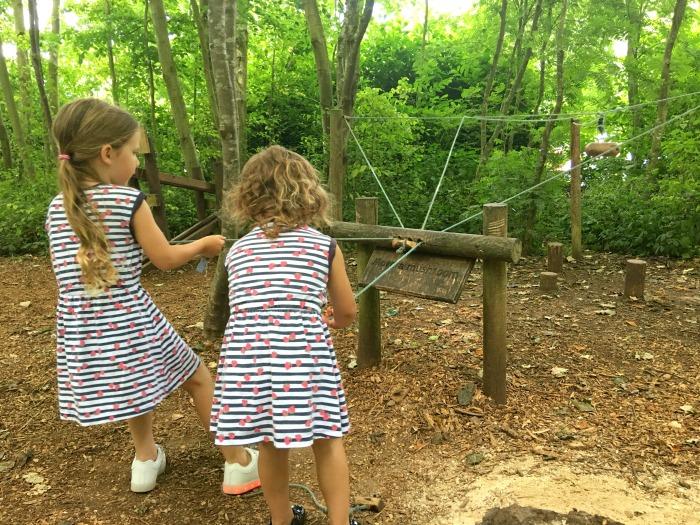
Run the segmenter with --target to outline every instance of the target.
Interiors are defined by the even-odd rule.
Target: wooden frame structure
[[[152,210],[156,222],[166,237],[171,241],[193,240],[209,234],[216,230],[219,225],[216,214],[211,214],[175,237],[171,238],[167,222],[164,199],[162,193],[162,186],[166,185],[193,190],[193,191],[212,194],[216,196],[217,208],[220,207],[221,195],[217,185],[205,181],[187,177],[172,175],[158,171],[157,156],[151,139],[146,131],[142,129],[140,145],[140,151],[144,156],[145,161],[143,169],[138,167],[129,184],[136,188],[140,187],[140,181],[145,181],[149,189],[147,196],[147,201]],[[221,179],[220,168],[216,174],[217,181]]]
[[[416,251],[430,254],[483,259],[483,346],[484,350],[483,375],[484,393],[500,404],[506,403],[506,308],[507,264],[517,262],[521,254],[521,240],[507,237],[507,205],[499,203],[484,205],[484,235],[476,235],[380,226],[376,225],[378,213],[378,202],[376,198],[362,198],[356,200],[356,211],[357,223],[333,222],[327,231],[331,236],[346,239],[358,239],[359,246],[357,258],[358,280],[361,280],[374,247],[391,247],[392,240],[422,242]],[[379,293],[373,286],[359,296],[359,330],[357,356],[358,365],[362,367],[375,366],[381,362],[381,329]],[[384,238],[370,241],[365,240],[371,238]]]

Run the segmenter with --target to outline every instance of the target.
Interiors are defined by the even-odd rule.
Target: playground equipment
[[[328,228],[331,236],[348,240],[357,239],[360,245],[357,261],[358,281],[367,287],[359,292],[359,330],[357,356],[358,366],[374,366],[381,362],[381,333],[379,289],[454,303],[458,299],[465,281],[477,258],[482,259],[483,285],[483,392],[499,404],[506,403],[506,311],[507,263],[517,263],[521,254],[521,241],[507,237],[507,204],[485,204],[483,208],[483,235],[466,234],[383,226],[363,223],[335,222]],[[377,198],[363,198],[356,201],[357,218],[365,222],[376,222],[378,203]],[[392,246],[412,246],[409,252],[398,254]]]

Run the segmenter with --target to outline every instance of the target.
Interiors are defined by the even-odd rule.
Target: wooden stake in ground
[[[626,261],[626,270],[624,292],[624,297],[634,297],[643,300],[644,296],[645,276],[647,263],[645,261],[637,259],[631,259]]]
[[[360,367],[377,366],[381,361],[381,334],[380,301],[379,291],[374,287],[372,287],[359,296],[359,328],[357,354],[357,362]],[[378,224],[378,199],[374,197],[356,199],[356,220],[361,223]],[[373,250],[373,245],[360,243],[357,250],[357,272],[359,282],[362,278]]]
[[[484,258],[483,263],[483,381],[484,393],[500,404],[506,404],[506,364],[507,358],[506,335],[506,296],[507,274],[506,262]],[[484,204],[483,211],[483,235],[507,237],[507,217],[508,209],[507,204]]]
[[[547,268],[548,272],[561,273],[563,268],[563,247],[561,243],[555,242],[550,242],[547,247],[548,251]]]
[[[581,213],[581,189],[580,146],[580,123],[572,118],[571,125],[571,157],[570,159],[572,168],[570,172],[571,181],[570,184],[570,206],[571,236],[572,256],[577,260],[582,260],[582,236]]]
[[[557,282],[558,274],[554,272],[541,272],[540,277],[540,291],[545,292],[557,291]]]

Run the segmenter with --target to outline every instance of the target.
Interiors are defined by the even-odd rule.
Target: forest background
[[[570,116],[579,119],[583,144],[601,138],[598,126],[603,115],[606,140],[625,142],[620,156],[587,162],[583,167],[583,243],[586,248],[642,256],[694,257],[700,254],[700,2],[682,0],[576,0],[483,0],[465,3],[429,0],[377,0],[360,49],[359,84],[349,123],[407,227],[420,227],[454,141],[450,162],[426,228],[440,230],[476,213],[484,203],[501,201],[558,173],[562,175],[510,203],[509,235],[525,239],[528,250],[538,253],[545,242],[569,240],[568,173],[561,171],[569,156]],[[152,137],[161,172],[189,176],[163,75],[149,3],[120,0],[32,0],[0,0],[0,77],[7,70],[0,101],[0,256],[46,251],[43,223],[48,202],[56,192],[54,147],[48,139],[46,120],[61,104],[78,97],[95,96],[114,101],[134,114]],[[328,170],[328,142],[324,134],[316,66],[302,3],[289,0],[242,0],[247,22],[246,136],[244,157],[272,143],[282,144],[308,157],[325,176]],[[167,28],[189,126],[204,177],[211,181],[222,150],[208,91],[199,30],[206,0],[164,0]],[[355,141],[349,138],[342,216],[354,221],[354,197],[382,195]],[[171,234],[176,234],[198,221],[193,192],[168,186],[163,190]],[[336,60],[347,2],[325,0],[317,2],[332,60]],[[381,199],[379,224],[398,224],[388,205]],[[30,30],[34,19],[40,58],[32,63]],[[687,115],[635,140],[629,140],[685,111]],[[480,221],[469,221],[455,231],[480,232]],[[479,115],[510,116],[504,120],[478,120]],[[14,100],[20,128],[11,119]]]

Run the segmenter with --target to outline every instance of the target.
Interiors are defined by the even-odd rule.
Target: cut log
[[[558,287],[557,281],[558,277],[558,274],[553,272],[542,272],[540,275],[540,290],[543,292],[549,292],[556,291]]]
[[[647,263],[645,261],[637,259],[631,259],[626,261],[626,270],[624,292],[624,297],[634,297],[640,299],[644,299],[645,277]]]

